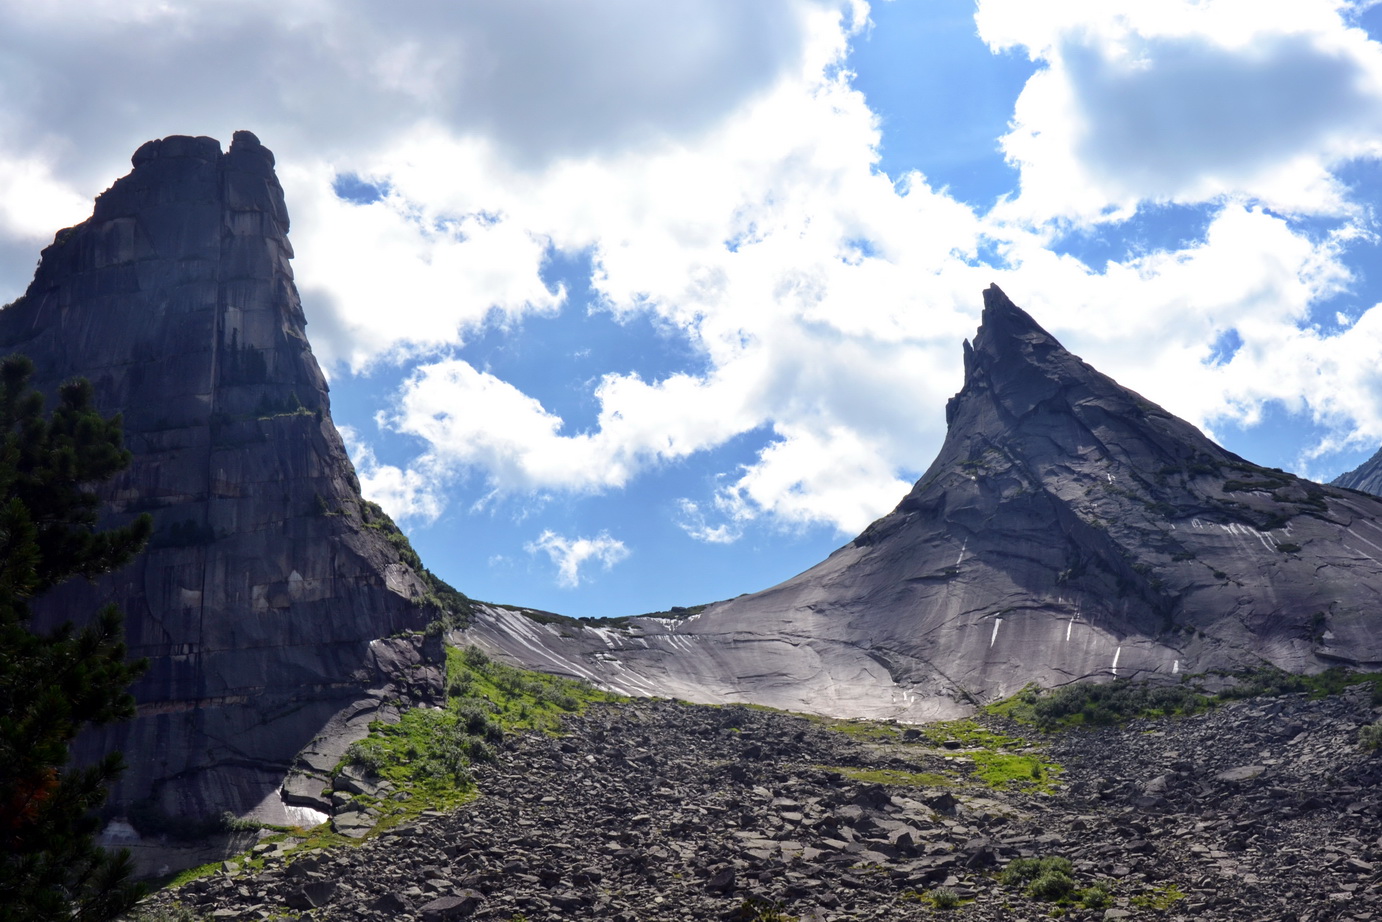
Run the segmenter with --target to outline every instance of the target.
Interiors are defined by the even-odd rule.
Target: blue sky
[[[127,170],[131,152],[150,137],[252,130],[275,151],[293,222],[294,263],[315,352],[332,379],[333,408],[369,494],[397,517],[430,567],[471,596],[579,615],[622,615],[723,598],[767,587],[815,563],[897,502],[932,459],[944,435],[943,403],[961,385],[960,342],[976,330],[983,286],[995,281],[1080,356],[1253,460],[1325,480],[1357,465],[1382,444],[1382,293],[1377,219],[1382,180],[1382,7],[1340,0],[1073,0],[1037,5],[1025,0],[664,0],[631,0],[360,3],[0,2],[0,267],[0,302],[20,293],[52,232],[88,216],[92,198]]]

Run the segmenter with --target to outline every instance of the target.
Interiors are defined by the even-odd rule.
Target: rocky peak
[[[780,585],[710,607],[685,623],[631,622],[627,643],[615,632],[572,633],[586,645],[544,639],[506,613],[478,620],[472,637],[529,663],[594,678],[620,690],[663,693],[702,701],[743,700],[849,716],[924,718],[957,713],[1033,683],[1049,687],[1081,679],[1182,673],[1269,663],[1291,671],[1314,671],[1339,662],[1376,668],[1382,661],[1375,603],[1382,590],[1382,502],[1255,465],[1213,443],[1203,433],[1076,358],[995,287],[987,289],[980,331],[965,349],[965,386],[948,404],[948,433],[936,459],[899,505],[828,559]],[[515,638],[541,641],[542,650],[519,651]]]
[[[1012,416],[1020,415],[1020,408],[1013,403],[1031,404],[1034,397],[1045,397],[1064,379],[1072,377],[1073,364],[1092,372],[1069,353],[1027,313],[1017,306],[994,284],[983,292],[984,304],[980,328],[972,344],[966,339],[963,344],[965,382],[961,391],[947,404],[947,422],[953,422],[963,403],[984,394],[1003,405]]]
[[[175,136],[147,142],[132,157],[134,169],[96,199],[91,219],[56,234],[24,296],[0,312],[0,351],[25,352],[36,362],[36,384],[50,392],[68,376],[90,378],[103,413],[122,412],[133,465],[103,491],[106,520],[118,523],[144,511],[153,515],[156,534],[136,563],[91,585],[70,585],[42,601],[37,616],[55,621],[113,599],[125,610],[131,655],[150,657],[151,669],[137,687],[138,719],[87,741],[89,754],[114,745],[132,765],[114,796],[115,805],[185,822],[232,811],[282,823],[288,810],[276,793],[297,753],[345,710],[367,720],[384,698],[366,688],[387,681],[380,664],[402,658],[418,666],[422,640],[380,643],[376,639],[421,628],[437,614],[428,601],[428,588],[391,539],[389,522],[360,498],[357,479],[330,416],[328,388],[306,339],[304,317],[293,279],[288,215],[271,152],[250,132],[240,130],[226,153],[214,138]]]
[[[1382,451],[1381,449],[1360,466],[1335,478],[1330,484],[1337,486],[1382,496]]]

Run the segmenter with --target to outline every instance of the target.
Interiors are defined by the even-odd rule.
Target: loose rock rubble
[[[476,772],[482,797],[449,815],[430,814],[352,847],[269,859],[263,872],[220,874],[153,897],[153,905],[180,904],[217,919],[410,920],[669,922],[716,919],[890,920],[948,917],[967,920],[1075,919],[1382,920],[1382,756],[1360,752],[1357,728],[1378,718],[1367,696],[1352,692],[1329,700],[1257,699],[1191,717],[1032,738],[1066,769],[1054,790],[993,790],[964,775],[964,747],[938,745],[912,730],[875,739],[846,734],[801,717],[738,706],[700,707],[659,700],[600,706],[568,721],[563,737],[525,736],[507,740],[499,761]],[[1015,857],[1068,857],[1081,887],[1104,881],[1113,893],[1108,907],[1058,907],[1002,885],[997,872]],[[863,771],[950,774],[951,786],[892,786],[854,777]],[[948,887],[962,902],[953,910],[936,909],[928,895]]]

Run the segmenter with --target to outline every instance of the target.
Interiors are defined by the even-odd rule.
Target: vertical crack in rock
[[[103,491],[105,523],[118,524],[149,511],[157,526],[149,548],[134,564],[91,585],[68,585],[39,601],[37,617],[48,624],[114,599],[125,610],[131,655],[150,657],[151,669],[135,689],[140,714],[134,721],[80,740],[83,758],[116,746],[131,765],[113,796],[117,809],[136,803],[172,817],[200,818],[255,809],[274,814],[275,792],[298,751],[371,684],[386,682],[370,640],[422,628],[436,613],[425,601],[426,589],[382,532],[363,519],[358,482],[331,418],[326,382],[310,350],[290,262],[289,221],[272,154],[250,132],[240,131],[225,154],[215,139],[176,136],[146,143],[133,155],[134,170],[97,198],[91,219],[55,235],[25,295],[0,313],[0,352],[26,352],[37,364],[36,384],[51,394],[69,376],[89,377],[103,413],[122,412],[133,465]],[[435,669],[422,669],[421,680],[438,680]],[[419,638],[392,644],[422,648]]]

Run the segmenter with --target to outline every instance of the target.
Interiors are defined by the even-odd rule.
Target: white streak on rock
[[[1349,527],[1345,529],[1349,534],[1362,541],[1378,551],[1382,551],[1382,547],[1375,543],[1365,538]]]

